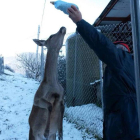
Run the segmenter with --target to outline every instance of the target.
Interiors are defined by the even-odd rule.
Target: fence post
[[[4,57],[2,57],[2,73],[4,73]]]
[[[139,132],[140,130],[140,0],[130,0],[131,14],[132,25],[133,41],[134,56],[135,72],[136,87],[137,99],[138,110],[139,124]]]
[[[100,87],[101,97],[102,107],[102,111],[104,107],[103,98],[103,65],[101,60],[99,60],[99,64],[100,72]]]
[[[43,80],[44,76],[44,48],[45,47],[41,46],[41,82]]]
[[[4,73],[4,57],[0,57],[0,74]]]
[[[0,56],[0,75],[2,72],[2,58]]]
[[[74,61],[75,59],[74,68],[74,72],[73,85],[73,96],[72,103],[74,107],[75,105],[75,90],[76,84],[75,86],[76,74],[77,61],[76,57],[77,59],[77,38],[78,32],[76,31],[75,44],[74,48],[75,46],[75,54]]]
[[[37,44],[36,55],[36,67],[38,64],[38,50],[39,46]],[[40,29],[40,25],[38,25],[38,30],[37,39],[39,39]],[[35,80],[37,77],[36,78],[37,73],[37,67],[35,70]]]

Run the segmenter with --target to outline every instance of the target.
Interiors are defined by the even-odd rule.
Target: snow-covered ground
[[[89,104],[80,106],[65,108],[65,116],[72,122],[77,124],[78,126],[83,128],[87,130],[89,132],[87,133],[92,133],[92,134],[101,138],[102,137],[103,137],[102,133],[103,123],[103,115],[102,110],[99,106],[98,108],[95,104]]]
[[[28,140],[29,127],[28,123],[28,119],[31,109],[33,102],[33,98],[36,91],[39,85],[40,84],[36,81],[32,79],[28,79],[19,74],[8,72],[10,71],[5,70],[5,74],[6,73],[10,75],[0,75],[0,140]],[[65,117],[64,119],[64,127],[63,125],[64,131],[64,140],[94,140],[96,139],[92,137],[94,136],[89,135],[82,130],[80,130],[76,129],[76,125],[69,123]],[[70,108],[66,110],[68,111],[72,114],[75,108]],[[88,126],[89,121],[84,121],[85,125]],[[89,105],[90,109],[92,108],[93,110],[93,105]],[[77,116],[79,115],[83,115],[79,113]],[[98,117],[96,118],[100,118],[102,117]],[[85,119],[87,118],[83,118],[81,119]]]

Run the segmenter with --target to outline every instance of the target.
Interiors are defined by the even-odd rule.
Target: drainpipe
[[[140,131],[140,0],[130,0],[131,14],[132,28],[133,38],[133,42],[134,56],[135,72],[136,87],[137,99],[138,110],[139,126],[139,133]]]

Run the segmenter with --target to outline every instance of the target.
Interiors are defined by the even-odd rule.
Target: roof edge
[[[93,25],[95,27],[99,25],[103,19],[105,16],[106,18],[106,16],[115,5],[119,0],[111,0],[108,4],[100,15],[95,21]]]

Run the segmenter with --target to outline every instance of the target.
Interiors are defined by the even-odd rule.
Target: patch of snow
[[[35,93],[39,86],[39,82],[36,81],[32,79],[28,79],[19,74],[10,72],[6,70],[5,71],[6,74],[0,75],[0,126],[0,140],[28,140],[29,128],[28,120],[31,109],[32,108],[33,100]],[[64,140],[95,140],[92,136],[92,138],[85,133],[85,134],[81,132],[81,130],[76,129],[74,124],[69,123],[64,117],[63,129],[64,131]],[[84,117],[79,110],[79,115],[78,115],[78,111],[76,116],[80,117],[81,115],[81,120],[86,119],[87,119],[85,115]],[[96,110],[93,105],[88,105],[88,109],[91,109],[91,112]],[[75,109],[77,110],[78,108],[69,108],[69,113],[70,111],[73,115]],[[88,126],[92,123],[90,122],[85,121],[85,125]],[[87,109],[86,105],[81,107],[86,109]],[[94,121],[98,120],[97,118],[101,119],[97,115],[96,120]],[[93,119],[95,118],[91,118],[91,120]]]
[[[89,84],[92,85],[93,85],[99,82],[100,82],[100,80],[96,80],[93,82]]]
[[[78,106],[66,108],[65,111],[66,117],[67,117],[73,122],[81,126],[85,129],[86,129],[91,132],[95,135],[99,137],[103,137],[102,130],[103,132],[103,113],[101,108],[96,106],[95,104],[88,104],[86,105]]]

